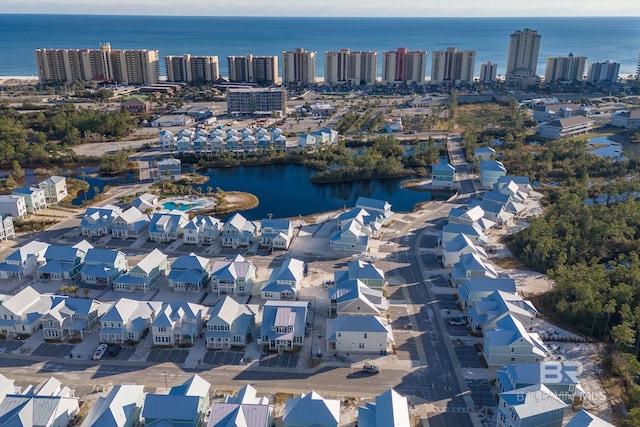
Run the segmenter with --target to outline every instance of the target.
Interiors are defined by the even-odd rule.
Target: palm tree
[[[213,188],[214,187],[208,186],[207,189],[207,194],[210,195],[211,195]]]
[[[90,291],[89,288],[84,288],[83,290],[83,294],[84,298],[88,298],[89,296]]]

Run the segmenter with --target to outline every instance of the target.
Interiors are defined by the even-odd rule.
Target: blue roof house
[[[110,235],[114,220],[123,212],[119,207],[111,205],[107,205],[103,207],[93,207],[87,208],[80,224],[82,236],[101,236],[109,234]]]
[[[86,252],[81,248],[76,246],[56,246],[54,245],[49,247],[45,253],[46,264],[37,269],[38,277],[47,279],[60,281],[73,279],[80,271],[84,264],[84,260],[86,256]]]
[[[114,280],[113,285],[115,291],[130,291],[139,290],[146,292],[158,282],[163,277],[168,273],[169,267],[166,255],[156,248],[144,258],[136,265],[127,272],[121,275]]]
[[[200,292],[209,281],[210,277],[210,269],[209,260],[192,253],[188,255],[181,255],[175,259],[171,266],[171,271],[168,276],[169,286],[173,291],[192,292]]]
[[[294,258],[287,258],[282,264],[274,273],[269,281],[261,290],[261,295],[262,299],[294,299],[298,294],[300,290],[304,276],[304,262]]]
[[[481,160],[479,167],[479,184],[482,189],[492,189],[495,183],[498,181],[500,177],[506,176],[507,171],[503,164],[496,160]]]
[[[183,235],[183,228],[188,222],[188,216],[183,211],[174,211],[167,213],[156,213],[152,216],[149,228],[149,239],[156,242],[166,242],[175,241]]]
[[[130,384],[120,384],[114,386],[106,396],[101,396],[92,407],[84,419],[80,427],[132,427],[136,426],[144,403],[144,385]]]
[[[563,421],[564,411],[567,405],[554,394],[544,384],[538,384],[532,386],[506,392],[500,393],[499,398],[497,418],[497,426],[524,427],[561,427]]]
[[[210,395],[209,390],[212,385],[196,374],[180,386],[175,386],[171,388],[168,394],[147,394],[142,412],[142,416],[146,426],[168,427],[172,426],[189,427],[204,427],[206,424],[205,419],[210,407]]]
[[[216,261],[212,267],[211,280],[212,291],[217,291],[218,295],[224,293],[235,296],[240,295],[245,295],[250,292],[256,277],[256,266],[250,261],[239,255],[230,260]]]
[[[81,271],[80,269],[81,280],[86,283],[100,287],[105,286],[110,286],[115,278],[128,270],[127,260],[125,254],[121,251],[97,248],[92,248],[87,251]]]
[[[267,301],[263,308],[263,314],[260,337],[257,344],[262,345],[266,344],[270,350],[289,351],[293,350],[294,346],[299,347],[303,345],[304,341],[304,336],[308,311],[308,302],[304,301]]]
[[[440,159],[440,163],[432,166],[432,187],[441,188],[453,188],[455,185],[456,172],[454,167],[448,163],[446,159]]]

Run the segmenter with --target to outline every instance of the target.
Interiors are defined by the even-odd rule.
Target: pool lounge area
[[[179,197],[166,199],[160,203],[162,207],[161,212],[170,212],[176,210],[184,212],[195,212],[202,210],[212,209],[215,205],[215,201],[211,198],[207,197],[202,197],[188,196],[186,197]]]

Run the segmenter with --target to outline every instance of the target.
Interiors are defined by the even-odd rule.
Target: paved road
[[[460,185],[460,195],[469,195],[475,193],[475,188],[472,175],[462,149],[461,138],[461,134],[453,134],[449,136],[447,146],[451,164],[455,167],[458,178],[458,181]]]

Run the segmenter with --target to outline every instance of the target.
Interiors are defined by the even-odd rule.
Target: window
[[[337,335],[338,338],[342,337],[341,336],[341,332],[338,332]]]
[[[514,353],[515,352],[515,348],[513,347],[510,348],[511,353]]]
[[[363,343],[359,343],[359,349],[363,349],[365,348],[365,344]]]
[[[241,342],[241,337],[239,336],[234,336],[234,337],[233,341],[236,342]]]
[[[365,331],[364,335],[364,339],[367,339],[368,337],[368,335]]]
[[[512,362],[515,362],[517,360],[515,359],[517,358],[514,357],[510,358],[511,363]]]
[[[159,326],[158,328],[158,332],[166,332],[166,327],[164,326]]]

